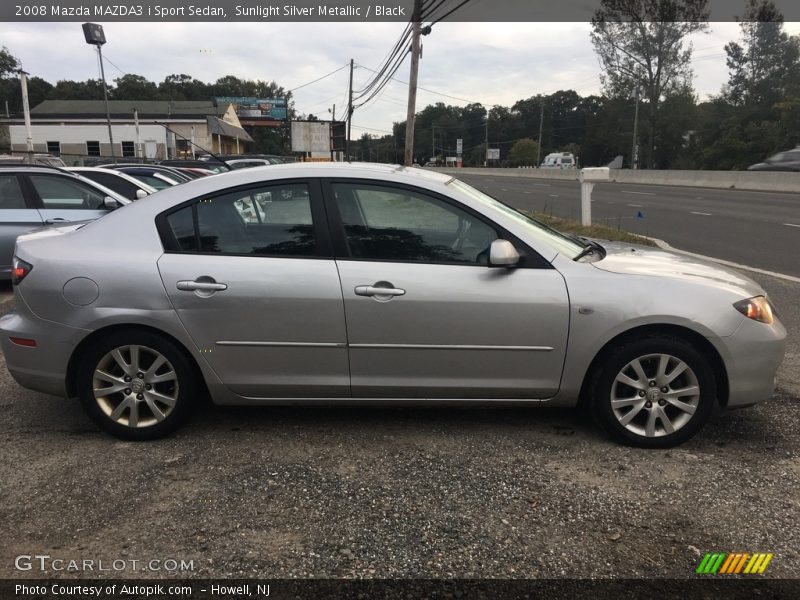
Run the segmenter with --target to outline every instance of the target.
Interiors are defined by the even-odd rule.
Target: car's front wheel
[[[88,347],[81,358],[78,366],[77,381],[78,395],[90,417],[100,428],[120,438],[134,440],[154,439],[168,434],[176,429],[188,418],[196,389],[192,369],[184,353],[171,341],[165,337],[146,331],[120,331],[99,339]]]
[[[642,447],[665,448],[680,444],[692,437],[705,423],[711,414],[716,396],[716,386],[713,372],[706,358],[691,344],[680,338],[659,335],[647,337],[620,345],[608,355],[593,379],[591,393],[595,415],[608,432],[619,441]]]

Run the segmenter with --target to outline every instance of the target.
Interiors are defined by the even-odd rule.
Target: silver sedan
[[[652,248],[566,237],[452,177],[424,170],[385,165],[294,164],[248,169],[186,183],[124,207],[93,223],[52,228],[19,237],[13,270],[16,311],[0,319],[1,342],[10,372],[22,386],[63,397],[77,397],[100,428],[126,439],[149,439],[167,434],[183,423],[202,392],[219,404],[273,405],[306,403],[576,406],[592,411],[614,439],[646,447],[669,447],[687,440],[701,428],[715,407],[746,407],[770,397],[787,335],[763,289],[748,278],[718,266]]]

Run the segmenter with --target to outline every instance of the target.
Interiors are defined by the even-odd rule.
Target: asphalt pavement
[[[658,186],[600,183],[595,185],[592,198],[593,222],[664,240],[676,248],[774,272],[800,277],[800,194],[667,186]],[[519,209],[540,211],[567,218],[580,219],[580,183],[576,181],[545,180],[521,177],[458,175],[460,179]]]

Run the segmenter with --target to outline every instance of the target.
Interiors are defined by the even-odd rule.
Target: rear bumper
[[[17,312],[12,312],[0,318],[0,341],[8,370],[14,379],[22,386],[36,391],[59,396],[66,396],[66,372],[70,356],[78,340],[88,333],[83,330],[43,320],[25,318]],[[34,339],[37,344],[35,348],[17,345],[11,341],[11,337]]]
[[[727,352],[725,364],[728,375],[729,392],[727,408],[736,408],[749,406],[769,398],[774,393],[776,372],[783,360],[786,341],[786,330],[780,321],[776,319],[771,326],[745,318],[734,334],[724,339]]]

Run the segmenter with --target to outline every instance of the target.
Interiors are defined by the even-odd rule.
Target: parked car
[[[190,179],[181,179],[173,173],[160,169],[154,168],[148,165],[141,166],[124,166],[116,167],[114,170],[124,173],[157,190],[166,189],[184,183]]]
[[[130,200],[135,200],[143,198],[157,191],[155,188],[145,183],[126,173],[117,170],[95,167],[71,167],[66,170],[73,172],[102,185],[112,190]]]
[[[800,145],[794,149],[778,153],[764,160],[763,162],[754,164],[748,167],[748,171],[800,171]]]
[[[173,159],[163,160],[159,162],[160,165],[181,168],[198,168],[210,171],[215,174],[226,172],[231,170],[223,161],[217,160],[209,156],[210,160],[188,159]]]
[[[7,280],[11,277],[13,250],[16,238],[20,234],[45,226],[49,226],[65,222],[95,219],[106,214],[111,210],[130,201],[111,190],[75,174],[56,168],[30,165],[0,166],[0,280]]]
[[[588,240],[559,233],[454,178],[427,170],[385,165],[314,163],[249,169],[193,181],[136,202],[84,227],[71,226],[23,235],[17,241],[14,266],[16,312],[0,318],[0,339],[9,371],[21,385],[46,393],[79,398],[90,416],[104,430],[126,439],[149,439],[168,434],[185,421],[203,388],[217,404],[262,404],[348,402],[399,405],[406,403],[591,407],[605,428],[618,440],[646,447],[668,447],[689,439],[707,421],[716,403],[728,409],[748,406],[770,397],[787,335],[762,287],[739,273],[711,263],[649,247]]]
[[[146,170],[146,171],[162,173],[171,179],[181,183],[190,181],[194,178],[184,173],[180,169],[164,165],[150,164],[122,163],[101,165],[104,168],[110,168],[124,172],[128,172],[133,169]]]
[[[270,166],[268,165],[278,164],[270,159],[256,158],[241,158],[239,159],[232,159],[226,160],[226,164],[233,170],[263,166]]]
[[[26,154],[12,155],[0,155],[0,166],[18,164],[25,164],[58,167],[65,167],[66,165],[60,157],[47,154],[37,153],[30,155]]]

